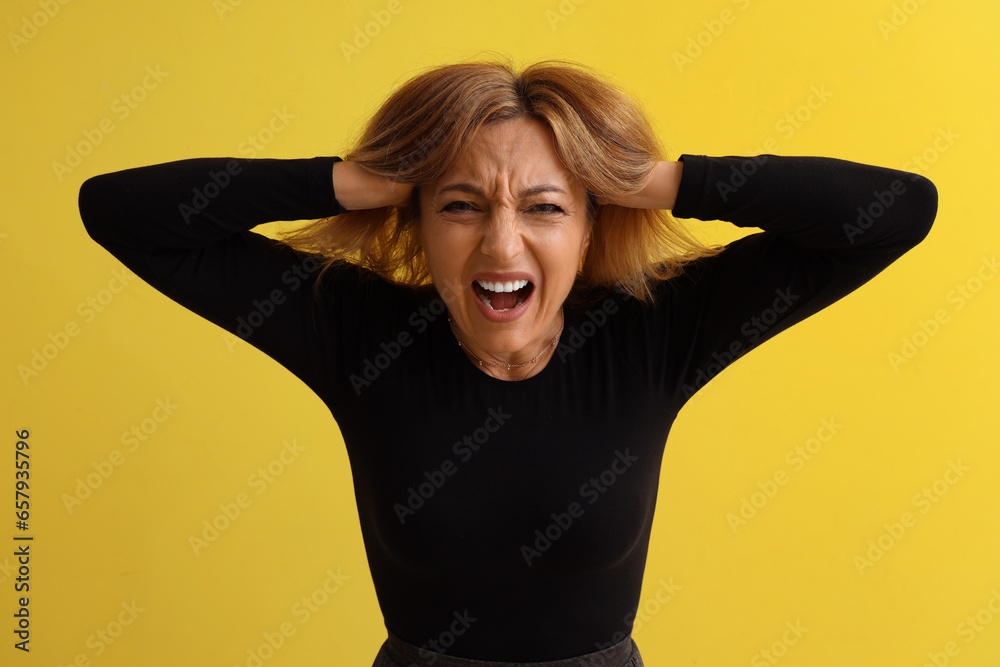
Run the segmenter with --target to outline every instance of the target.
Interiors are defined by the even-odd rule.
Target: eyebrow
[[[518,198],[523,199],[545,192],[553,192],[563,194],[568,194],[564,189],[552,184],[542,184],[525,189],[519,193]],[[475,186],[467,183],[459,183],[446,186],[440,189],[438,194],[442,194],[449,191],[460,191],[486,198],[482,190]]]

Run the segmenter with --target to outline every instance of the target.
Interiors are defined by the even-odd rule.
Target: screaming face
[[[590,226],[586,216],[587,194],[582,184],[567,171],[556,154],[551,129],[544,123],[534,118],[521,118],[484,125],[473,143],[440,180],[420,189],[420,234],[432,280],[448,306],[454,326],[462,340],[476,356],[490,362],[517,364],[531,359],[560,332],[560,309],[570,291],[589,240]]]

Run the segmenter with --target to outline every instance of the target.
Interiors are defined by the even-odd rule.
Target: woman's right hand
[[[647,183],[642,190],[618,201],[603,197],[597,197],[595,202],[599,205],[612,204],[633,208],[660,209],[672,210],[675,205],[683,169],[683,161],[659,161],[653,170]]]
[[[412,184],[393,181],[375,174],[355,162],[339,161],[334,163],[332,177],[336,199],[346,210],[368,209],[402,205],[409,201],[413,188]]]

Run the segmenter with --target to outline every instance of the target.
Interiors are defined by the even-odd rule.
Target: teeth
[[[529,280],[523,280],[509,281],[505,283],[477,280],[477,282],[483,289],[494,292],[510,292],[518,290],[524,287],[528,284]]]
[[[505,312],[512,309],[508,308],[499,310],[493,307],[488,293],[512,292],[523,288],[528,285],[529,281],[524,279],[520,280],[504,282],[493,282],[481,280],[475,281],[486,293],[476,293],[481,302],[496,312]],[[523,298],[518,301],[518,305],[524,302]]]

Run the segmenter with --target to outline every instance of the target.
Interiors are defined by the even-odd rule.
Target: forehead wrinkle
[[[572,197],[580,187],[574,174],[568,170],[555,153],[551,130],[536,123],[528,126],[506,123],[485,128],[457,157],[451,170],[439,180],[433,194],[439,197],[450,191],[466,193],[487,198],[486,190],[495,197],[513,197],[512,189],[523,184],[516,198],[521,199],[546,192]]]
[[[499,192],[510,193],[520,185],[516,198],[523,199],[546,192],[567,196],[572,196],[577,188],[578,184],[575,176],[561,164],[531,156],[526,161],[500,164],[493,162],[475,164],[462,160],[452,171],[439,181],[439,185],[434,190],[436,196],[440,196],[450,191],[463,192],[482,197],[499,196]]]
[[[518,193],[517,198],[524,199],[539,194],[547,192],[551,192],[566,195],[570,194],[564,188],[551,184],[542,184],[530,187],[524,189]],[[470,183],[461,182],[442,187],[439,191],[439,195],[450,191],[455,191],[464,192],[486,198],[485,193],[478,187]]]

